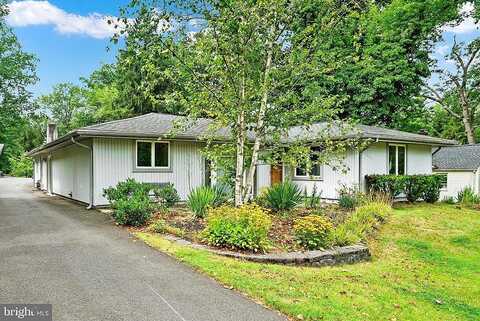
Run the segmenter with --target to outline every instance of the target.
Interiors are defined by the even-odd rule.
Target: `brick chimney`
[[[47,136],[47,141],[45,142],[49,143],[57,139],[58,137],[57,126],[55,123],[51,122],[50,121],[47,125],[47,133],[46,138]]]

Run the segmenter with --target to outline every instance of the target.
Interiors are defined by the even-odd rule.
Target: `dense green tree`
[[[35,73],[36,63],[36,59],[33,55],[25,53],[22,49],[15,35],[5,22],[5,17],[8,13],[6,2],[2,0],[0,3],[0,142],[6,145],[3,153],[0,157],[0,171],[9,171],[11,166],[11,160],[24,152],[24,146],[22,146],[20,138],[21,134],[18,130],[24,122],[24,117],[33,112],[33,106],[30,100],[31,94],[28,90],[28,86],[34,84],[37,79]]]

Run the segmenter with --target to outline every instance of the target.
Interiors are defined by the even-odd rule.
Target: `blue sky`
[[[53,85],[60,82],[68,82],[78,83],[80,77],[86,77],[103,63],[114,62],[116,47],[111,45],[113,50],[107,52],[106,48],[109,44],[109,38],[112,33],[112,27],[106,23],[107,16],[117,16],[119,7],[124,6],[130,0],[50,0],[46,1],[28,0],[17,0],[10,3],[10,14],[7,18],[7,22],[13,27],[24,49],[35,54],[38,58],[38,75],[41,80],[31,89],[36,96],[50,92]],[[480,35],[478,28],[473,19],[467,18],[461,25],[453,27],[444,27],[443,34],[445,41],[438,44],[433,56],[438,59],[441,65],[449,68],[453,66],[442,58],[451,46],[454,35],[460,41],[468,42]],[[471,4],[463,7],[463,13],[468,14],[472,9]]]

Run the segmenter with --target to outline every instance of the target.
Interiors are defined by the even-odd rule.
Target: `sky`
[[[35,54],[39,60],[37,72],[40,79],[38,83],[31,88],[35,96],[49,93],[54,85],[61,82],[68,82],[79,83],[79,77],[87,77],[102,64],[114,62],[118,47],[110,45],[111,51],[106,51],[109,44],[109,39],[113,33],[113,27],[107,23],[107,18],[117,16],[120,7],[126,5],[130,0],[50,0],[46,1],[28,0],[16,0],[9,3],[10,13],[7,17],[7,22],[14,30],[24,50]],[[452,46],[453,40],[468,42],[475,38],[480,37],[480,30],[472,18],[467,18],[459,25],[442,27],[444,41],[436,45],[433,56],[439,60],[439,64],[447,68],[452,68],[452,62],[442,58]],[[462,9],[462,13],[468,16],[474,7],[470,4],[466,4]]]

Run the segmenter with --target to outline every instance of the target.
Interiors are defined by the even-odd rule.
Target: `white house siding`
[[[440,199],[447,197],[456,197],[459,191],[460,191],[467,187],[471,187],[473,190],[478,192],[477,174],[473,171],[436,171],[436,173],[443,173],[447,174],[447,189],[442,189],[440,195]]]
[[[431,145],[421,145],[409,144],[407,147],[407,174],[411,175],[418,174],[432,174],[432,160]]]
[[[37,182],[40,182],[41,178],[41,161],[39,157],[35,157],[34,160],[34,166],[33,179],[34,187],[37,187]]]
[[[257,165],[256,174],[256,191],[255,189],[256,195],[260,193],[271,185],[271,166],[268,164],[260,163],[262,164]]]
[[[358,178],[359,172],[358,152],[355,150],[349,150],[343,160],[343,165],[336,169],[326,165],[323,166],[323,174],[321,180],[314,180],[306,178],[298,178],[293,175],[293,173],[289,175],[294,183],[300,187],[304,191],[306,190],[308,194],[312,193],[313,188],[316,184],[317,192],[322,192],[321,197],[328,199],[338,199],[338,190],[342,185],[351,186],[358,185]]]
[[[51,174],[52,183],[51,187],[53,193],[77,200],[88,204],[90,200],[90,151],[87,149],[76,145],[73,145],[57,150],[51,153],[51,164],[52,176]]]
[[[47,190],[47,160],[46,158],[42,158],[40,161],[40,186],[41,190]]]
[[[111,186],[115,186],[118,182],[126,180],[128,178],[133,178],[138,181],[152,183],[165,183],[169,182],[173,183],[179,194],[182,200],[186,200],[188,194],[195,187],[203,185],[204,181],[204,159],[200,153],[201,145],[194,142],[170,141],[170,156],[171,170],[162,172],[158,171],[139,171],[134,168],[135,140],[115,138],[95,138],[93,143],[94,161],[94,204],[98,206],[101,205],[107,205],[108,201],[103,196],[103,189]]]

